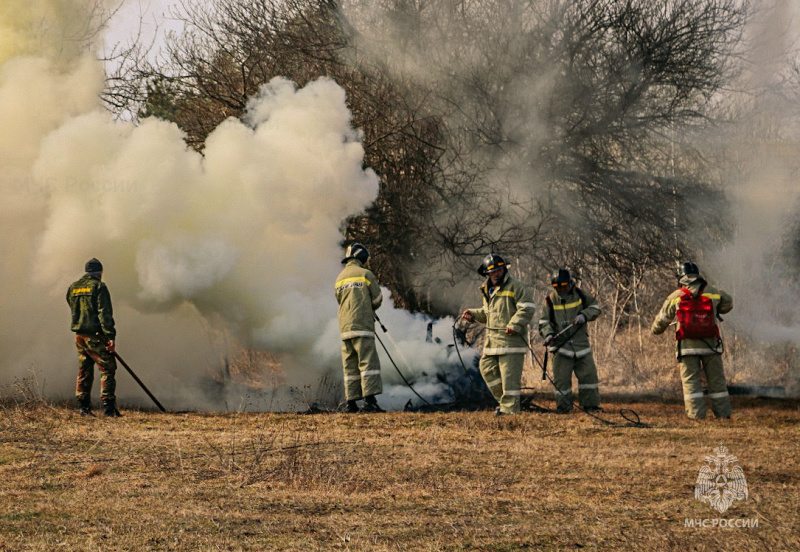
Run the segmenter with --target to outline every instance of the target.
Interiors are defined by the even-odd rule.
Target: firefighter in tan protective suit
[[[590,344],[587,323],[596,319],[602,311],[595,298],[577,287],[568,270],[560,267],[551,278],[552,290],[546,297],[539,323],[539,332],[553,357],[553,379],[557,409],[558,413],[569,413],[573,407],[572,377],[573,371],[578,382],[578,395],[580,407],[589,412],[600,411],[599,379]]]
[[[675,291],[666,299],[651,328],[654,334],[662,334],[677,316],[676,342],[677,358],[679,362],[686,411],[689,418],[703,420],[706,416],[706,407],[700,372],[705,373],[712,410],[716,418],[730,418],[732,411],[722,361],[723,344],[714,318],[733,309],[732,297],[724,291],[708,284],[701,276],[697,265],[688,261],[679,268],[678,275],[681,288]]]
[[[464,310],[462,317],[468,321],[475,321],[485,324],[487,332],[479,368],[486,384],[499,405],[494,415],[517,414],[521,410],[521,377],[528,345],[528,326],[534,314],[535,308],[529,288],[508,273],[507,264],[500,255],[490,254],[484,260],[478,271],[480,275],[487,278],[480,289],[483,299],[483,308]]]
[[[375,342],[375,310],[379,308],[382,302],[382,297],[376,277],[372,272],[364,267],[369,257],[369,251],[360,243],[353,243],[347,249],[342,263],[346,265],[336,279],[335,294],[338,304],[338,316],[342,345],[342,353],[345,391],[347,402],[346,412],[384,412],[378,404],[375,395],[382,393],[382,383],[379,360]],[[359,409],[357,401],[364,398],[364,405]]]

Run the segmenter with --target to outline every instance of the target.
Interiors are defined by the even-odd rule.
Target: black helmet
[[[489,254],[484,259],[477,272],[482,276],[487,276],[491,272],[502,268],[507,270],[508,263],[499,255],[495,254]]]
[[[678,279],[680,280],[687,276],[690,279],[695,279],[699,277],[700,272],[698,267],[695,263],[691,262],[685,262],[678,268],[677,275]]]
[[[344,264],[351,259],[355,259],[359,261],[363,264],[365,264],[369,257],[369,253],[365,246],[359,243],[353,243],[346,248],[345,258],[342,260],[342,264]]]
[[[568,269],[564,268],[558,268],[553,274],[551,278],[551,284],[554,286],[564,286],[572,284],[572,278],[570,273]]]

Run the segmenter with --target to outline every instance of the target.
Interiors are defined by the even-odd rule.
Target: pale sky
[[[165,32],[171,30],[179,30],[182,25],[169,18],[169,7],[180,4],[180,0],[125,0],[123,6],[109,23],[108,28],[104,36],[104,51],[109,52],[117,42],[123,46],[134,40],[141,24],[142,42],[146,44],[155,37],[156,41],[155,54]]]

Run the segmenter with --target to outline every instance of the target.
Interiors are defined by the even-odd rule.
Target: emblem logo
[[[716,454],[704,457],[707,464],[702,467],[698,476],[695,487],[695,499],[708,503],[722,515],[736,500],[746,500],[748,496],[748,486],[742,468],[734,463],[739,459],[735,456],[728,454],[728,448],[721,445],[713,450]]]

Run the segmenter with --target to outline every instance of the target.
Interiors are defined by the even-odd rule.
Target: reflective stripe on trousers
[[[578,394],[579,404],[583,407],[595,407],[600,405],[599,385],[596,367],[590,350],[587,355],[577,358],[572,358],[561,355],[553,355],[553,380],[556,388],[563,392],[556,391],[555,395],[558,411],[569,411],[573,408],[572,381],[573,372],[578,382]]]
[[[525,354],[485,355],[480,358],[479,368],[483,377],[493,396],[500,406],[501,413],[515,414],[520,412],[521,397],[521,378],[524,364]]]
[[[706,407],[704,394],[702,386],[701,373],[705,373],[712,411],[716,417],[730,418],[732,410],[726,383],[721,355],[717,353],[699,355],[686,355],[682,357],[679,363],[683,389],[686,413],[689,418],[702,419],[706,417]]]
[[[346,400],[357,400],[372,395],[380,394],[382,390],[382,382],[378,354],[375,345],[374,335],[370,337],[357,337],[342,341],[342,349],[343,369],[345,385]]]

